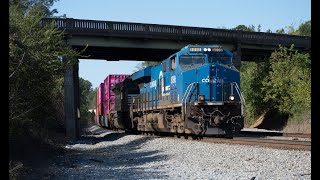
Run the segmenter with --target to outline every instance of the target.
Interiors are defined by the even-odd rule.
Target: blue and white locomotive
[[[168,132],[182,134],[207,135],[217,135],[238,133],[244,126],[243,109],[243,99],[239,88],[240,80],[240,74],[233,64],[233,54],[221,46],[215,45],[188,45],[166,59],[160,64],[156,66],[148,67],[133,74],[123,82],[127,84],[135,84],[140,90],[139,94],[127,92],[129,88],[122,88],[122,92],[118,90],[118,94],[124,93],[132,99],[128,106],[129,108],[128,114],[131,124],[129,129],[140,131],[153,132]]]

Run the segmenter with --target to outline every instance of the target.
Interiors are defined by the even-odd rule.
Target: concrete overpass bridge
[[[310,51],[311,47],[311,38],[307,36],[301,36],[259,32],[248,32],[244,31],[197,27],[166,25],[123,22],[71,19],[69,18],[63,19],[49,18],[42,19],[42,25],[54,23],[59,30],[64,30],[66,43],[79,51],[88,46],[81,59],[104,59],[110,61],[125,60],[148,61],[159,61],[166,58],[188,44],[218,44],[233,52],[235,56],[235,65],[239,68],[242,61],[258,61],[266,57],[270,56],[271,52],[278,48],[279,45],[286,46],[294,45],[299,51]],[[67,135],[70,140],[76,140],[79,135],[79,114],[78,116],[79,103],[78,64],[65,73],[65,110]]]
[[[251,32],[236,30],[180,26],[152,24],[108,21],[82,20],[78,19],[57,19],[47,18],[42,21],[43,25],[54,22],[59,29],[65,31],[65,35],[66,43],[79,50],[89,45],[84,55],[83,59],[127,60],[148,61],[158,61],[162,60],[183,47],[189,44],[218,44],[238,54],[237,58],[246,61],[253,61],[257,58],[262,57],[266,57],[280,45],[287,46],[294,44],[297,49],[303,51],[310,50],[311,46],[311,38],[307,36],[301,36],[259,32]]]

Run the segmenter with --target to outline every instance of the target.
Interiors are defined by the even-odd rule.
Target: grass
[[[311,133],[311,111],[305,111],[305,112],[299,115],[297,115],[289,119],[287,126],[285,127],[283,131],[289,133]]]

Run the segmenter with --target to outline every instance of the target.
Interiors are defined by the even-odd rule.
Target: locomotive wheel
[[[200,138],[196,135],[191,135],[192,139],[194,140],[198,140]]]
[[[187,139],[189,138],[189,135],[188,134],[184,134],[184,138]]]

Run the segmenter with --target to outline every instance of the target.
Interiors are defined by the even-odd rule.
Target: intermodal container
[[[102,104],[98,104],[100,105],[97,105],[96,115],[95,120],[96,124],[101,125],[99,126],[103,125],[101,123],[101,118],[104,116],[102,115],[103,109]]]
[[[112,89],[115,85],[116,84],[121,82],[130,75],[124,74],[110,74],[112,75],[108,75],[104,81],[104,89],[103,87],[104,92],[102,93],[104,97],[103,96],[104,114],[105,117],[110,113],[114,111],[115,98],[115,94],[112,90]]]
[[[104,90],[104,83],[101,83],[98,88],[97,90],[96,99],[96,119],[95,117],[96,123],[100,125],[99,120],[103,114],[103,102],[104,98],[103,94]]]
[[[101,83],[98,88],[97,90],[97,94],[96,105],[98,105],[102,103],[103,103],[104,97],[103,95],[104,91],[104,83]]]

